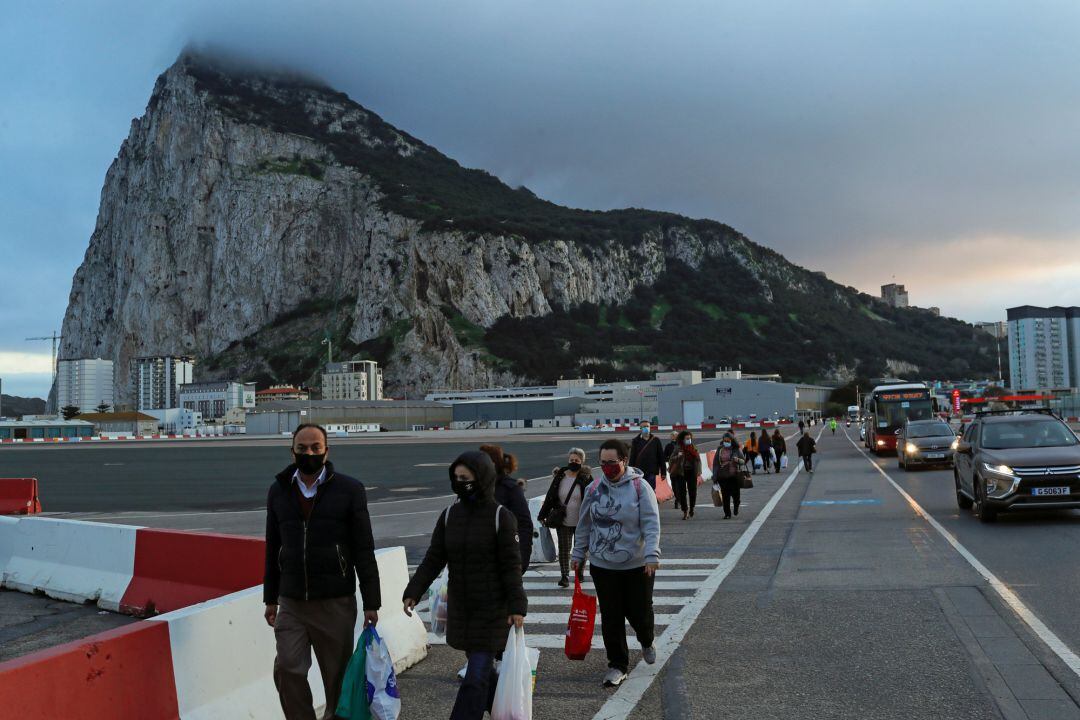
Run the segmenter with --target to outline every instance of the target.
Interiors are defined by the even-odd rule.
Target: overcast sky
[[[161,73],[188,43],[204,43],[315,73],[393,123],[469,166],[481,167],[556,202],[587,208],[647,207],[722,220],[794,261],[871,293],[892,280],[908,285],[912,302],[970,321],[1004,319],[1004,307],[1019,304],[1080,304],[1080,3],[911,0],[876,2],[545,0],[387,2],[295,0],[71,3],[40,1],[9,6],[0,28],[0,371],[6,393],[44,396],[48,385],[48,343],[23,340],[59,330],[74,272],[87,248],[105,172]]]

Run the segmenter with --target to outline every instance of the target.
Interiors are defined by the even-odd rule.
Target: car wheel
[[[954,481],[956,492],[956,496],[958,507],[965,510],[972,508],[973,504],[972,499],[963,494],[961,490],[959,475],[954,471]]]
[[[975,492],[977,499],[975,505],[975,512],[980,521],[987,524],[995,522],[997,518],[997,511],[988,505],[985,495],[985,483],[983,479],[976,475],[974,478]]]

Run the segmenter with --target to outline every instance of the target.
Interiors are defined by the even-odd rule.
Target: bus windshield
[[[878,430],[899,428],[908,420],[924,420],[933,418],[932,402],[928,399],[900,401],[877,401],[875,413],[876,425]]]

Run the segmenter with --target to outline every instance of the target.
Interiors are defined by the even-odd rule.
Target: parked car
[[[965,429],[955,449],[954,478],[957,502],[961,509],[973,508],[982,522],[994,522],[999,512],[1026,509],[1080,508],[1080,441],[1071,429],[1049,410],[997,411],[979,413]]]
[[[913,466],[930,465],[952,466],[954,447],[958,442],[955,432],[949,424],[937,419],[909,421],[896,432],[898,466],[909,471]]]

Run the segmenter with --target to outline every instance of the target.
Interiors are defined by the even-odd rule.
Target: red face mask
[[[617,463],[613,465],[603,464],[601,467],[606,477],[610,480],[614,481],[621,477],[623,473],[621,464]]]

